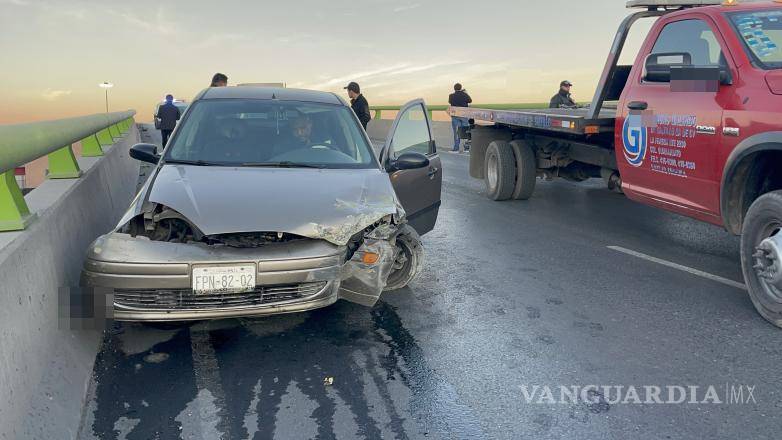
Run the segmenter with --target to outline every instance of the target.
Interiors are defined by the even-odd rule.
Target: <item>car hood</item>
[[[311,238],[323,239],[338,245],[345,245],[352,236],[388,215],[404,215],[387,174],[378,169],[328,169],[227,167],[177,165],[163,165],[151,183],[145,187],[146,197],[140,194],[139,200],[166,205],[183,215],[206,235],[245,232],[284,232]]]

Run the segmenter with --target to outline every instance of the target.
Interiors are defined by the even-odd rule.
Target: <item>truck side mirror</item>
[[[678,53],[661,53],[648,55],[645,62],[643,80],[647,82],[670,82],[671,78],[671,68],[688,66],[692,65],[690,53],[680,52]]]

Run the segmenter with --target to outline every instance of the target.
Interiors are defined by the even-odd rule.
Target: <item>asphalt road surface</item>
[[[327,438],[557,439],[564,438],[667,439],[707,438],[778,439],[782,431],[782,333],[756,314],[741,284],[737,239],[716,227],[637,204],[603,188],[602,183],[540,182],[531,201],[493,202],[485,198],[482,182],[467,177],[468,156],[443,153],[444,182],[442,207],[436,229],[424,238],[427,266],[420,278],[404,291],[385,295],[373,310],[344,302],[313,312],[269,318],[215,321],[168,329],[118,323],[108,333],[96,364],[82,438],[119,439],[288,439]],[[680,395],[667,396],[669,386],[687,390],[683,403],[656,403],[643,386],[662,388],[661,402],[678,402]],[[560,387],[578,387],[579,397],[560,399]],[[631,386],[640,394],[640,403],[628,393]]]

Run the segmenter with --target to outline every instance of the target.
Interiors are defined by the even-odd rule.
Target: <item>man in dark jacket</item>
[[[453,107],[468,107],[472,100],[470,96],[466,92],[460,83],[456,83],[454,86],[454,93],[449,95],[449,105]],[[460,152],[460,144],[459,129],[460,127],[469,125],[468,119],[452,116],[452,127],[454,134],[454,145],[452,151],[455,152]],[[465,151],[469,151],[467,145],[465,145]]]
[[[162,146],[165,147],[172,132],[176,126],[177,121],[180,119],[181,115],[179,110],[173,103],[174,98],[170,93],[165,97],[166,101],[158,110],[158,117],[160,120],[160,127],[162,139]]]
[[[576,108],[578,107],[576,103],[572,98],[570,92],[572,85],[573,84],[566,80],[560,83],[560,89],[558,93],[552,97],[550,103],[549,108]]]
[[[355,82],[350,82],[345,88],[348,92],[349,97],[351,101],[351,107],[366,131],[366,129],[368,124],[371,119],[371,116],[368,103],[365,97],[361,93],[359,84]]]

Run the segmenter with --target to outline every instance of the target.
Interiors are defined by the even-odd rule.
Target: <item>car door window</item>
[[[431,149],[430,134],[426,111],[421,103],[405,109],[404,113],[400,115],[397,127],[391,142],[391,157],[395,159],[405,152],[417,152],[423,154],[431,154]]]
[[[698,19],[688,19],[667,24],[661,32],[651,52],[653,54],[679,53],[684,52],[690,54],[692,65],[701,66],[718,65],[725,66],[726,62],[720,45],[714,33],[707,23]]]

